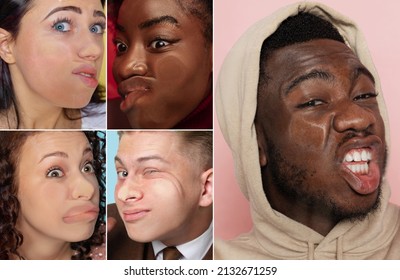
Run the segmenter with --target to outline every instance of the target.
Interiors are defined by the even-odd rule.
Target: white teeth
[[[347,165],[347,169],[348,167],[353,173],[360,174],[368,174],[369,170],[368,162],[367,164],[366,162],[362,164],[351,164]]]
[[[353,157],[354,157],[354,161],[361,161],[361,154],[358,152],[354,152]]]
[[[361,154],[361,157],[362,161],[367,161],[367,153],[364,149]]]
[[[87,77],[93,77],[93,75],[86,73],[80,73],[80,75]]]
[[[366,162],[371,160],[372,158],[371,151],[362,149],[364,150],[360,151],[353,150],[349,152],[345,155],[344,161],[347,162]]]
[[[356,174],[368,174],[369,172],[369,167],[368,163],[372,158],[372,154],[370,150],[368,149],[360,149],[356,150],[352,150],[350,151],[345,155],[344,162],[346,162],[346,167]]]
[[[349,153],[348,153],[345,158],[345,161],[349,162],[353,161],[353,156]]]

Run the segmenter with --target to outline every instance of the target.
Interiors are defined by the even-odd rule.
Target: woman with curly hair
[[[105,129],[105,96],[103,87],[99,86],[99,82],[104,50],[103,34],[105,30],[106,20],[103,10],[104,0],[68,0],[64,1],[52,0],[0,0],[0,129]]]
[[[0,137],[0,259],[37,259],[41,260],[56,259],[104,259],[105,218],[105,138],[101,132],[61,132],[1,131]]]

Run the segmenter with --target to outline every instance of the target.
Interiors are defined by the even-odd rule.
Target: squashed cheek
[[[155,74],[158,81],[163,84],[163,86],[172,89],[178,88],[178,85],[182,85],[188,75],[186,67],[182,59],[178,57],[173,55],[168,55],[170,56],[165,56],[161,58],[155,63],[154,68]]]

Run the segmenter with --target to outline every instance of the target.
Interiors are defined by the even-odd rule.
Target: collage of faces
[[[2,0],[0,4],[0,147],[0,259],[22,260],[79,259],[142,259],[150,250],[154,260],[166,257],[165,249],[197,239],[194,245],[179,249],[184,253],[175,258],[197,259],[212,258],[213,151],[212,40],[212,1],[195,1],[65,0]],[[200,246],[206,249],[192,250]]]
[[[389,123],[392,102],[385,106],[380,78],[359,26],[336,10],[339,1],[347,5],[347,1],[324,0],[320,3],[304,1],[209,0],[0,0],[0,260],[170,260],[285,259],[400,259],[400,191],[388,185],[399,178],[392,156],[400,151],[390,147]],[[225,23],[232,25],[248,12],[248,7],[253,7],[246,28],[227,30]],[[228,3],[232,13],[223,14]],[[255,9],[256,4],[270,9]]]

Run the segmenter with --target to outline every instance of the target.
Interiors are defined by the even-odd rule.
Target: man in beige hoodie
[[[221,259],[400,259],[400,211],[398,207],[389,203],[390,189],[384,177],[387,149],[385,126],[387,119],[378,77],[362,35],[355,24],[346,18],[325,6],[313,3],[302,3],[287,7],[254,25],[237,43],[228,56],[221,70],[217,87],[217,111],[222,131],[233,152],[240,186],[244,194],[250,199],[254,226],[252,231],[231,241],[218,241],[215,246],[215,257]]]

